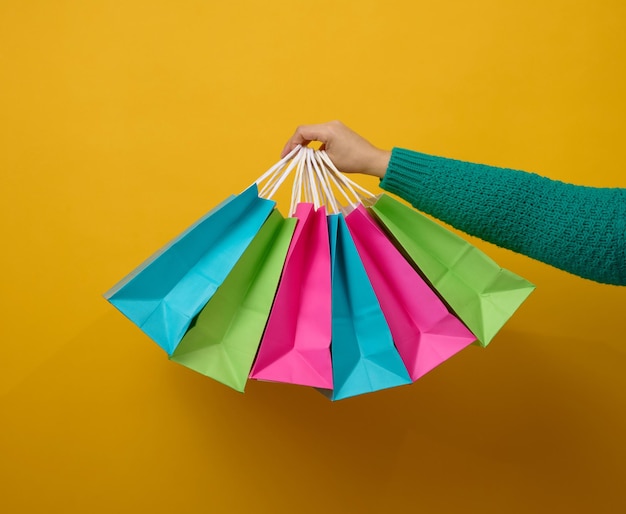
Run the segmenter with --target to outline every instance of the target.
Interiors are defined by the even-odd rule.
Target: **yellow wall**
[[[0,291],[0,512],[297,512],[619,512],[626,506],[623,485],[626,475],[626,323],[623,316],[626,289],[594,284],[493,246],[477,243],[499,262],[537,284],[537,290],[486,350],[473,346],[411,386],[332,404],[311,389],[253,382],[244,396],[167,360],[163,352],[101,298],[101,294],[139,262],[229,194],[241,191],[277,159],[283,144],[298,124],[339,118],[382,147],[403,146],[437,154],[535,171],[557,179],[591,185],[625,187],[624,124],[626,117],[626,3],[620,0],[455,0],[192,1],[188,0],[61,1],[1,0],[0,5],[0,217],[2,239]]]

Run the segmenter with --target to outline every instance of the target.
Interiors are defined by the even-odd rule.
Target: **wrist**
[[[378,177],[382,179],[384,176],[387,170],[391,156],[391,151],[376,149],[369,163],[367,170],[364,172],[369,175]]]

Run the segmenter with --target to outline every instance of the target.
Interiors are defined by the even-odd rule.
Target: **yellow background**
[[[403,146],[450,157],[530,170],[561,180],[591,185],[626,187],[623,152],[626,112],[626,3],[620,0],[342,1],[63,1],[1,0],[0,7],[0,218],[2,239],[0,291],[0,512],[300,512],[619,512],[626,507],[626,355],[625,288],[598,285],[487,244],[475,241],[502,265],[535,282],[537,290],[486,350],[472,346],[411,386],[333,403],[309,388],[252,382],[244,396],[169,361],[162,351],[100,297],[113,283],[229,194],[241,191],[276,160],[283,144],[298,124],[340,119],[382,147]]]

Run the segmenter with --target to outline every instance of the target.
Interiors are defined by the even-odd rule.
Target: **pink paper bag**
[[[298,222],[286,259],[281,279],[274,302],[250,377],[254,379],[283,382],[329,389],[333,387],[330,346],[331,340],[331,273],[329,239],[325,208],[314,209],[311,203],[300,203],[294,212]]]
[[[346,216],[346,221],[382,309],[399,352],[412,380],[416,380],[473,342],[476,338],[462,322],[453,315],[442,301],[388,238],[362,205]]]

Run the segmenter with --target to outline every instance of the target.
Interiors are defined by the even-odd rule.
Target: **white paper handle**
[[[271,199],[290,174],[295,170],[295,176],[293,181],[289,215],[292,216],[298,204],[303,201],[313,203],[316,209],[324,205],[330,214],[341,212],[343,208],[337,197],[338,192],[353,209],[360,203],[364,203],[371,199],[374,195],[339,171],[327,154],[324,150],[316,150],[298,145],[295,148],[258,178],[256,183],[259,188],[259,196]]]
[[[374,196],[372,193],[347,177],[346,175],[338,170],[328,155],[323,149],[319,151],[320,158],[324,161],[331,171],[334,176],[352,193],[360,200],[365,200]]]
[[[256,183],[259,188],[259,196],[269,199],[271,199],[278,189],[296,166],[302,156],[304,149],[301,145],[298,145],[282,159],[265,172],[262,176],[257,179]],[[266,180],[265,186],[260,187],[260,184]]]
[[[299,152],[294,159],[296,163],[296,171],[292,189],[291,201],[290,205],[289,216],[293,216],[297,205],[302,201],[302,194],[304,178],[304,159],[305,153],[303,148],[303,151]]]
[[[272,174],[274,174],[281,168],[291,159],[302,149],[302,145],[298,145],[284,157],[279,161],[271,167],[262,175],[256,180],[256,183],[259,184],[266,180],[271,178]]]
[[[317,152],[311,149],[308,149],[307,156],[308,157],[309,169],[312,174],[312,181],[319,189],[321,201],[321,204],[325,205],[329,213],[339,212],[340,208],[329,181],[329,176],[326,169],[321,165],[317,158]]]

